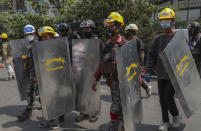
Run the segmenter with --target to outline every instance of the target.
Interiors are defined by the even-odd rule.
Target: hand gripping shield
[[[120,48],[117,49],[117,56],[116,54],[117,62],[118,76],[120,83],[120,88],[121,100],[123,112],[123,117],[125,129],[127,131],[135,131],[136,129],[136,124],[140,123],[142,119],[142,106],[141,97],[140,78],[139,61],[138,57],[137,48],[137,44],[135,40],[132,40]]]
[[[59,39],[42,41],[33,43],[32,50],[33,51],[34,63],[36,71],[36,75],[38,83],[39,92],[41,100],[42,107],[43,113],[45,119],[50,120],[62,115],[67,111],[67,112],[72,111],[73,107],[73,96],[71,74],[71,70],[70,55],[69,50],[68,39],[66,38],[61,38]]]
[[[201,86],[200,88],[201,83],[199,74],[193,58],[189,49],[187,42],[187,40],[183,32],[179,30],[176,33],[172,40],[170,41],[166,47],[162,52],[160,56],[171,81],[173,85],[178,98],[181,104],[185,114],[188,118],[192,115],[195,110],[197,110],[200,104],[201,100]]]

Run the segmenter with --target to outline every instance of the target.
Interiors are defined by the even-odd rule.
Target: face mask
[[[7,42],[7,39],[2,39],[2,43]]]
[[[65,31],[61,31],[61,36],[64,37],[68,36],[68,33]]]
[[[111,37],[115,36],[116,33],[114,33],[116,32],[110,29],[107,29],[107,34],[110,38]]]
[[[172,22],[168,21],[161,21],[160,24],[163,29],[167,29],[172,25],[170,23]]]
[[[29,35],[25,37],[27,38],[26,39],[29,41],[33,41],[35,37],[33,35]]]
[[[92,36],[92,32],[83,32],[84,37],[87,38],[91,38]]]
[[[126,38],[129,39],[131,35],[130,31],[129,33],[128,31],[125,35]]]

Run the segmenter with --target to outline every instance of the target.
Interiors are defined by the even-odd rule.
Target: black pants
[[[119,86],[119,82],[112,82],[110,89],[111,92],[112,102],[110,109],[110,114],[111,120],[114,126],[118,127],[120,122],[121,121],[123,120],[123,116],[121,103],[120,90]]]
[[[144,80],[142,80],[142,82],[141,86],[145,91],[148,90],[148,87],[147,82],[146,84]]]
[[[32,110],[35,97],[35,93],[34,95],[35,89],[33,79],[30,83],[30,87],[27,89],[27,93],[28,97],[27,95],[28,99],[28,102],[27,109]]]
[[[159,79],[158,82],[158,89],[160,101],[160,103],[162,111],[162,118],[163,122],[169,122],[168,110],[171,114],[171,115],[175,116],[179,115],[179,112],[176,105],[174,98],[175,91],[172,85],[170,80],[163,79]]]
[[[196,55],[195,57],[194,55],[195,63],[196,65],[199,73],[201,76],[201,64],[200,55]]]

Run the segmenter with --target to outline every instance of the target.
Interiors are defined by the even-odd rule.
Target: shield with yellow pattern
[[[50,120],[62,115],[68,112],[72,111],[74,103],[73,100],[73,89],[71,75],[72,77],[70,58],[69,47],[67,38],[61,38],[59,39],[49,40],[37,42],[33,43],[32,49],[36,74],[41,101],[44,119]]]
[[[142,119],[142,109],[141,94],[140,79],[140,75],[139,62],[137,48],[137,43],[135,39],[128,42],[124,45],[116,50],[116,56],[118,73],[118,77],[120,84],[120,91],[122,108],[123,112],[123,116],[124,126],[126,131],[136,131],[136,124],[140,123]]]
[[[200,111],[201,95],[200,97],[201,91],[201,83],[199,74],[193,58],[191,54],[190,50],[188,46],[188,41],[183,31],[178,29],[175,35],[165,48],[160,55],[160,57],[171,81],[174,88],[177,96],[184,111],[185,115],[189,118],[194,112],[195,111],[199,109]]]

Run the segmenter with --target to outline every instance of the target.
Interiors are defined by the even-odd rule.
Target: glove
[[[145,74],[145,76],[144,77],[147,82],[150,82],[150,74]]]

